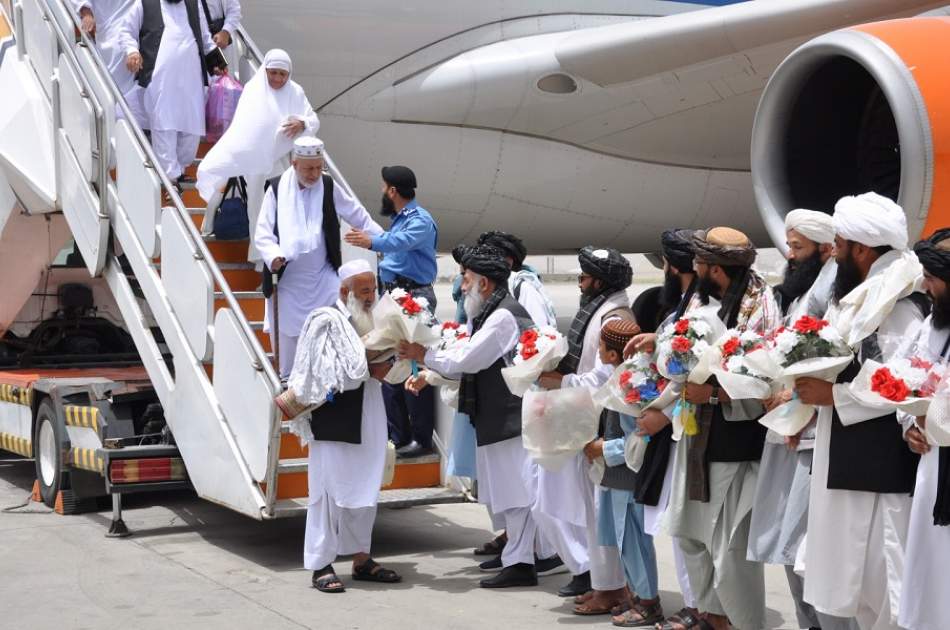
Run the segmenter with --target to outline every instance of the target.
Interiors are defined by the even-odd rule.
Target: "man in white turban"
[[[295,138],[315,135],[321,125],[302,87],[291,79],[292,62],[288,54],[280,49],[272,49],[265,55],[263,66],[245,86],[232,122],[228,129],[202,160],[197,170],[197,190],[208,203],[202,230],[204,234],[211,234],[214,213],[220,204],[223,190],[229,178],[243,176],[247,183],[247,212],[252,234],[261,207],[266,179],[280,175],[289,165],[289,157]],[[261,255],[251,238],[248,260],[255,262],[261,261]]]
[[[370,364],[368,368],[369,377],[356,388],[337,393],[314,411],[309,423],[313,439],[309,442],[308,469],[309,496],[304,547],[304,565],[312,574],[312,585],[322,592],[342,592],[345,587],[331,564],[338,555],[353,555],[353,579],[390,583],[402,580],[396,572],[379,566],[370,556],[371,538],[385,466],[387,438],[387,423],[380,382],[389,371],[389,364]],[[339,267],[339,294],[334,307],[346,316],[354,327],[369,318],[376,299],[376,275],[366,260],[357,259]],[[302,344],[301,354],[291,379],[292,388],[302,387],[295,378],[305,359],[304,348],[324,348],[326,343]],[[330,373],[335,366],[308,365],[307,369]],[[353,423],[353,417],[359,415],[360,423]],[[313,355],[313,362],[319,362],[319,356]],[[358,351],[366,352],[360,343]],[[315,315],[326,309],[316,309]]]
[[[265,330],[272,333],[272,347],[279,349],[281,376],[286,377],[292,368],[298,339],[305,320],[313,309],[334,304],[337,298],[340,283],[337,272],[342,263],[340,219],[353,227],[374,235],[382,234],[383,230],[356,199],[324,173],[324,145],[321,140],[306,136],[294,141],[294,158],[291,166],[280,177],[269,180],[270,189],[264,197],[254,235],[254,241],[269,271],[281,275],[275,297],[278,301],[279,339],[274,339],[273,302],[267,302]],[[270,288],[265,281],[265,295],[271,297]]]
[[[813,378],[796,379],[795,389],[802,402],[819,406],[811,482],[806,544],[804,597],[818,612],[839,617],[855,617],[863,630],[898,629],[897,619],[909,515],[918,457],[906,448],[903,428],[892,408],[873,408],[855,398],[849,386],[865,361],[887,362],[897,357],[903,337],[922,322],[924,296],[918,292],[923,270],[915,255],[907,247],[908,236],[904,211],[890,200],[873,193],[842,199],[836,206],[834,218],[837,270],[833,301],[825,318],[840,332],[856,355],[853,363],[838,376],[836,384]]]
[[[799,627],[806,628],[820,627],[824,630],[858,630],[853,620],[833,618],[816,612],[811,606],[803,601],[803,579],[793,569],[798,551],[806,533],[814,431],[813,423],[796,436],[787,439],[771,430],[767,436],[760,464],[749,534],[748,560],[784,566],[791,594],[795,603]],[[837,267],[833,255],[835,230],[831,214],[805,209],[797,209],[787,213],[785,221],[788,263],[782,283],[774,289],[785,315],[784,325],[791,327],[802,315],[824,318],[829,305]],[[785,390],[765,402],[769,410],[792,399],[792,390]]]

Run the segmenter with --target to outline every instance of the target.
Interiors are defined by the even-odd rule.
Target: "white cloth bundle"
[[[368,378],[368,368],[364,347],[357,334],[345,315],[337,307],[321,307],[311,312],[304,325],[298,342],[296,354],[288,385],[300,402],[309,405],[319,405],[325,402],[329,392],[340,392],[355,389]],[[293,421],[291,431],[303,439],[312,439],[308,415]]]
[[[591,398],[590,389],[585,386],[552,390],[531,389],[524,393],[522,408],[522,440],[525,448],[534,461],[548,470],[557,471],[596,437],[600,415]]]

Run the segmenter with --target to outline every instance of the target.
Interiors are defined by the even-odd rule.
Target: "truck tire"
[[[44,400],[39,406],[36,418],[34,441],[34,453],[36,477],[39,482],[40,492],[44,503],[50,507],[54,507],[57,494],[65,487],[65,474],[63,460],[63,454],[65,441],[64,428],[56,417],[56,412],[50,400]]]

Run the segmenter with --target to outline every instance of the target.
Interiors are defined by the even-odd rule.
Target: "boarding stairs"
[[[306,509],[307,452],[281,419],[272,400],[281,390],[267,334],[263,333],[264,299],[259,290],[260,275],[247,260],[248,241],[219,241],[200,232],[206,204],[193,188],[180,193],[161,170],[144,133],[137,125],[88,37],[81,33],[67,0],[18,0],[12,4],[16,51],[7,51],[0,78],[7,85],[13,72],[22,87],[20,120],[29,121],[36,143],[12,142],[7,129],[0,140],[0,166],[25,213],[32,215],[63,213],[91,276],[105,278],[160,400],[194,488],[201,497],[258,519],[288,516]],[[439,455],[399,462],[393,484],[382,491],[380,504],[394,506],[466,500],[465,487],[445,488]],[[239,61],[231,72],[244,83],[258,68],[263,56],[243,29],[232,37]],[[327,166],[336,183],[353,193],[329,156]],[[212,145],[202,142],[198,160]],[[198,161],[186,173],[194,176]]]

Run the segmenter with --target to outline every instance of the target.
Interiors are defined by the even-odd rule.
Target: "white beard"
[[[465,295],[463,306],[469,321],[474,320],[481,312],[485,304],[485,300],[475,289]]]
[[[365,309],[361,300],[357,299],[354,293],[350,292],[347,297],[346,306],[351,316],[352,323],[359,336],[362,337],[369,333],[374,327],[374,323],[371,310]]]

